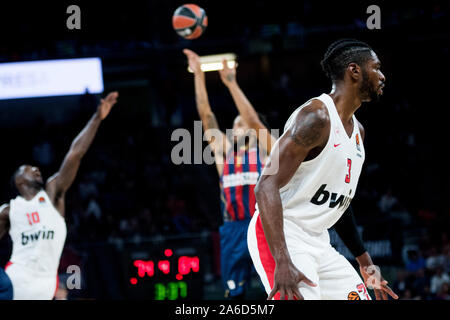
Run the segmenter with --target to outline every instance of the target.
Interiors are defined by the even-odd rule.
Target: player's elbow
[[[82,158],[87,150],[82,150],[84,149],[79,146],[75,145],[72,145],[66,157],[66,160],[71,163],[80,162]]]
[[[261,176],[256,185],[254,190],[255,194],[256,201],[258,202],[262,200],[269,191],[270,193],[273,188],[272,184],[268,176]]]
[[[72,144],[69,151],[68,156],[69,157],[73,160],[81,160],[81,159],[87,151],[88,150],[88,146],[84,145],[79,139],[76,139]]]

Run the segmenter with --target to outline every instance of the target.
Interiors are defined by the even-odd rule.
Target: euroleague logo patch
[[[357,133],[355,138],[356,140],[356,146],[358,151],[361,151],[360,145],[360,141],[359,136]]]
[[[40,197],[39,199],[39,203],[45,203],[45,198],[44,197]]]
[[[359,295],[356,291],[351,291],[348,295],[347,299],[350,300],[361,300],[360,296]]]

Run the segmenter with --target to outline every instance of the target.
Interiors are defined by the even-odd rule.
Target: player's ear
[[[354,80],[358,80],[361,76],[361,69],[359,65],[353,62],[348,64],[347,71]]]

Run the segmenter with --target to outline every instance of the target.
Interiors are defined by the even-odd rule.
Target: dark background
[[[450,257],[448,239],[450,209],[446,150],[448,133],[447,108],[449,28],[449,2],[430,1],[412,4],[386,2],[258,1],[195,1],[208,13],[209,25],[204,35],[192,41],[182,39],[171,28],[171,15],[183,1],[107,2],[77,1],[72,2],[20,4],[9,2],[0,4],[0,62],[89,57],[102,57],[105,92],[119,90],[119,101],[101,127],[93,144],[83,160],[78,176],[67,195],[66,216],[69,231],[60,269],[63,278],[67,264],[82,265],[83,289],[69,291],[69,298],[133,298],[138,295],[129,290],[127,263],[131,256],[124,253],[127,246],[143,251],[153,246],[183,248],[196,241],[206,244],[196,253],[202,257],[202,291],[196,291],[203,299],[222,298],[218,260],[218,228],[221,224],[218,178],[214,165],[173,165],[169,154],[176,143],[169,140],[174,129],[185,128],[192,132],[196,114],[192,74],[186,71],[187,63],[181,49],[190,48],[202,55],[234,51],[238,56],[238,82],[256,109],[267,116],[270,126],[281,130],[290,114],[309,98],[330,91],[330,83],[320,68],[320,61],[329,44],[340,38],[356,38],[369,43],[379,56],[386,79],[385,93],[379,102],[364,104],[355,114],[366,129],[366,161],[352,205],[363,236],[376,264],[380,265],[385,276],[404,299],[448,299],[448,287],[433,289],[440,264],[449,273]],[[9,181],[15,169],[23,163],[38,165],[46,178],[56,172],[72,141],[94,112],[100,95],[74,96],[0,101],[0,133],[2,150],[0,178],[0,201],[5,204],[11,197]],[[222,129],[230,128],[237,111],[227,90],[221,83],[217,72],[206,74],[210,102]],[[77,3],[81,9],[81,30],[67,30],[66,7]],[[366,7],[375,3],[381,7],[381,30],[368,30]],[[8,261],[10,250],[9,237],[0,240],[0,266]],[[333,244],[355,262],[332,232]],[[256,276],[252,289],[263,298]]]

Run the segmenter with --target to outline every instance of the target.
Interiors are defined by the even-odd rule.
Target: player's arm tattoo
[[[235,81],[235,75],[231,74],[227,74],[227,75],[226,77],[229,82],[231,82]]]
[[[323,114],[315,112],[309,112],[298,119],[296,124],[293,127],[290,132],[290,136],[294,143],[302,147],[310,148],[315,146],[319,142],[323,135],[324,131],[329,123],[328,117]]]
[[[205,117],[205,127],[208,129],[219,129],[219,126],[216,118],[214,114],[214,113],[210,112],[212,113],[208,113]]]

